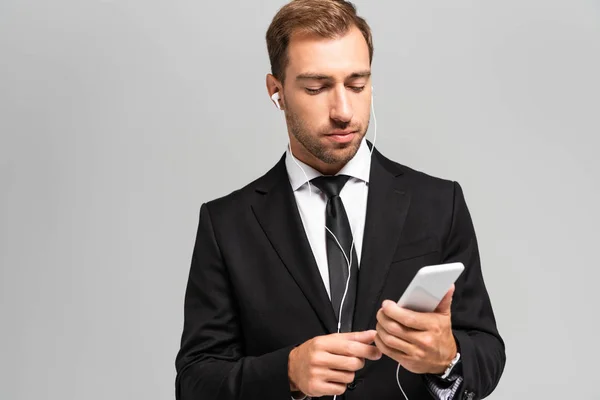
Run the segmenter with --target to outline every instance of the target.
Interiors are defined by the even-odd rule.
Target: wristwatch
[[[448,366],[443,374],[443,375],[440,376],[441,379],[447,379],[458,362],[459,362],[460,358],[460,354],[458,351],[456,355],[453,359]]]

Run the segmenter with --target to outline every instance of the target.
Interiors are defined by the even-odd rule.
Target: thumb
[[[446,315],[450,315],[451,305],[453,296],[455,289],[455,285],[453,284],[442,300],[440,302],[434,312]]]

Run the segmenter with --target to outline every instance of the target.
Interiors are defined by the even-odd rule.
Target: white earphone
[[[275,92],[271,97],[276,106],[279,110],[282,110],[281,105],[279,103],[280,98],[279,93],[280,92]]]

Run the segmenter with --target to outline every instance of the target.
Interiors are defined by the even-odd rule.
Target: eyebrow
[[[297,76],[296,79],[297,81],[304,80],[335,80],[332,76],[322,74],[314,73],[304,73]],[[345,81],[351,79],[370,77],[372,71],[367,70],[355,72],[349,75],[344,79]]]

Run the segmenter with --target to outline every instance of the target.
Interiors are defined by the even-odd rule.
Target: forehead
[[[358,70],[366,70],[370,68],[369,50],[366,40],[358,28],[352,27],[344,35],[334,38],[325,38],[314,35],[302,33],[295,33],[291,36],[288,48],[288,62],[286,76],[291,78],[304,73],[318,73],[342,78]]]

